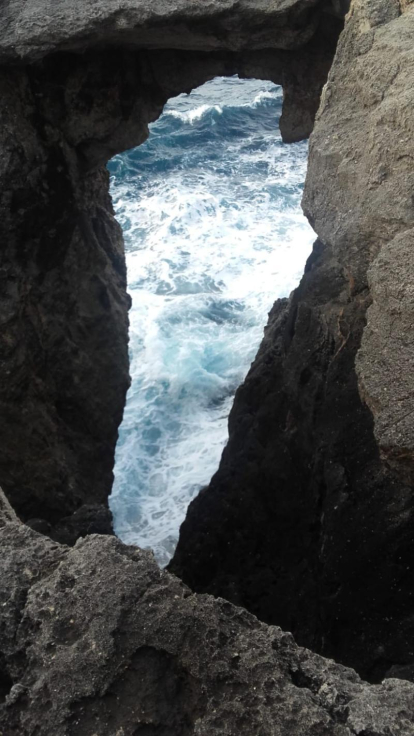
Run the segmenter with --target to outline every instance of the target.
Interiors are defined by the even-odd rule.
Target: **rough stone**
[[[2,105],[0,115],[1,164],[0,236],[2,244],[0,258],[2,338],[0,404],[0,474],[5,491],[22,519],[41,518],[52,523],[76,510],[85,501],[106,503],[112,480],[113,453],[129,380],[127,348],[128,304],[122,235],[114,217],[108,193],[108,175],[103,169],[91,176],[83,171],[81,157],[62,135],[62,126],[71,124],[70,108],[73,90],[59,88],[59,75],[64,76],[64,59],[53,64],[55,85],[51,95],[45,93],[42,76],[19,70],[0,71]],[[73,107],[81,136],[83,100]],[[73,80],[80,70],[72,64]]]
[[[400,469],[405,467],[408,484],[414,479],[414,429],[413,425],[414,403],[413,371],[414,367],[414,356],[411,332],[414,321],[414,290],[411,276],[414,265],[413,259],[414,247],[414,228],[398,234],[394,239],[383,244],[368,272],[369,283],[373,301],[367,313],[367,326],[364,332],[361,348],[357,357],[357,368],[360,384],[360,390],[374,417],[376,438],[382,455],[387,463]]]
[[[266,736],[390,736],[411,736],[414,717],[414,684],[394,679],[373,687],[361,681],[356,673],[297,646],[291,635],[259,622],[255,617],[225,601],[192,594],[178,579],[159,569],[151,554],[132,547],[126,547],[112,537],[90,536],[72,548],[57,545],[21,524],[10,523],[0,530],[0,544],[5,552],[0,558],[0,624],[1,636],[0,720],[3,733],[9,736],[115,736],[190,736],[234,736],[239,733]]]
[[[120,0],[115,4],[110,0],[88,3],[78,0],[66,0],[65,4],[42,0],[9,0],[0,9],[0,62],[15,60],[33,61],[53,52],[73,50],[112,45],[133,48],[147,48],[210,51],[221,49],[233,51],[274,48],[285,49],[297,48],[310,40],[320,20],[321,11],[343,16],[349,3],[345,0],[339,3],[314,0],[216,0],[200,3],[193,0],[159,0],[155,3],[148,0]]]

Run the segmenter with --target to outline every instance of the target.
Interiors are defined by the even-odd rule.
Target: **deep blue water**
[[[314,236],[299,207],[307,163],[307,143],[283,145],[278,127],[283,91],[269,82],[219,77],[190,94],[171,99],[159,120],[152,125],[149,140],[138,148],[115,157],[109,164],[114,207],[125,234],[129,287],[133,302],[130,318],[130,349],[132,382],[117,448],[114,486],[111,502],[116,532],[125,542],[152,548],[161,564],[165,564],[172,554],[188,504],[216,471],[227,436],[227,419],[234,392],[243,379],[258,348],[270,308],[277,297],[288,295],[298,282]]]

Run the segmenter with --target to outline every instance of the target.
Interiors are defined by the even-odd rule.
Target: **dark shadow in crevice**
[[[14,683],[7,669],[5,661],[4,656],[0,654],[0,705],[4,703],[12,688]]]

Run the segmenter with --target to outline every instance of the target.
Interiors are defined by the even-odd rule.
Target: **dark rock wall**
[[[412,662],[413,631],[409,621],[412,609],[412,595],[403,550],[412,550],[412,527],[408,524],[401,527],[401,514],[412,506],[411,490],[390,472],[384,473],[373,434],[372,414],[360,399],[354,367],[355,353],[359,346],[369,294],[364,288],[355,300],[338,265],[318,240],[301,284],[289,300],[281,300],[273,307],[260,351],[243,385],[238,389],[229,422],[230,437],[217,474],[189,508],[171,569],[195,590],[221,596],[247,608],[261,619],[293,632],[300,643],[353,666],[373,680],[381,678],[392,664]]]
[[[104,169],[89,175],[80,152],[67,133],[71,125],[82,136],[82,99],[75,110],[70,92],[63,84],[66,79],[65,62],[57,58],[49,68],[54,80],[45,90],[44,69],[8,71],[1,76],[2,115],[0,136],[2,149],[0,210],[2,335],[0,397],[0,464],[2,481],[18,513],[24,518],[41,517],[52,524],[84,503],[105,503],[111,483],[114,447],[128,383],[126,278],[121,230],[115,220],[108,192],[108,175]]]
[[[414,557],[413,437],[412,324],[413,166],[413,129],[414,19],[413,6],[402,16],[398,4],[385,2],[354,2],[323,95],[310,145],[309,168],[304,197],[304,209],[319,236],[300,286],[287,302],[276,302],[258,355],[242,387],[238,390],[229,423],[230,438],[216,476],[190,507],[171,568],[197,591],[215,593],[245,606],[261,618],[293,631],[299,642],[339,659],[375,681],[389,671],[413,672],[414,654],[413,561]]]

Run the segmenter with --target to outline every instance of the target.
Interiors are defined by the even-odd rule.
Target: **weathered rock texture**
[[[0,72],[1,203],[1,309],[2,331],[1,369],[0,475],[17,511],[23,518],[40,517],[52,523],[74,511],[84,500],[105,502],[111,480],[114,446],[128,382],[126,281],[122,235],[113,215],[108,192],[108,177],[103,170],[88,177],[72,140],[89,136],[88,123],[82,117],[83,99],[76,100],[77,90],[63,87],[66,60],[53,61],[53,82],[47,94],[43,71],[11,70]],[[75,86],[79,69],[71,60],[71,80]]]
[[[278,301],[271,313],[263,344],[243,386],[238,391],[229,422],[230,440],[212,484],[191,504],[172,567],[193,589],[218,594],[293,632],[300,643],[334,657],[375,680],[390,671],[414,675],[414,507],[413,484],[414,432],[413,338],[414,116],[414,7],[410,5],[401,16],[398,3],[387,0],[362,0],[353,3],[323,95],[310,145],[309,164],[303,207],[319,237],[302,281],[289,300]]]
[[[390,736],[411,736],[414,717],[414,685],[394,678],[374,687],[362,682],[356,673],[297,646],[291,635],[259,622],[255,617],[225,601],[192,594],[178,579],[159,569],[150,554],[124,545],[112,537],[91,536],[70,548],[54,543],[21,524],[5,519],[0,507],[0,634],[0,724],[4,736],[139,736],[234,736],[238,734],[269,736]]]
[[[111,531],[107,500],[111,487],[115,445],[129,380],[127,348],[128,305],[122,235],[114,218],[108,191],[108,176],[103,164],[115,153],[143,142],[148,134],[148,123],[158,117],[167,99],[220,74],[263,76],[284,84],[286,92],[283,128],[286,139],[304,138],[310,131],[342,24],[332,5],[300,0],[261,2],[146,3],[131,0],[114,4],[110,2],[21,2],[12,0],[0,6],[0,198],[0,257],[2,340],[0,367],[0,481],[18,514],[34,528],[69,543],[84,533]]]
[[[324,2],[317,0],[226,0],[212,0],[207,3],[199,3],[192,0],[159,0],[155,3],[147,0],[118,0],[116,5],[110,0],[88,3],[78,0],[70,0],[58,5],[52,0],[9,0],[2,10],[3,31],[0,40],[0,60],[19,60],[32,61],[58,50],[78,49],[82,51],[87,47],[113,45],[146,48],[210,51],[221,49],[234,51],[271,48],[294,49],[304,45],[311,39],[320,22],[321,12],[342,17],[350,5],[348,0],[335,0]]]

